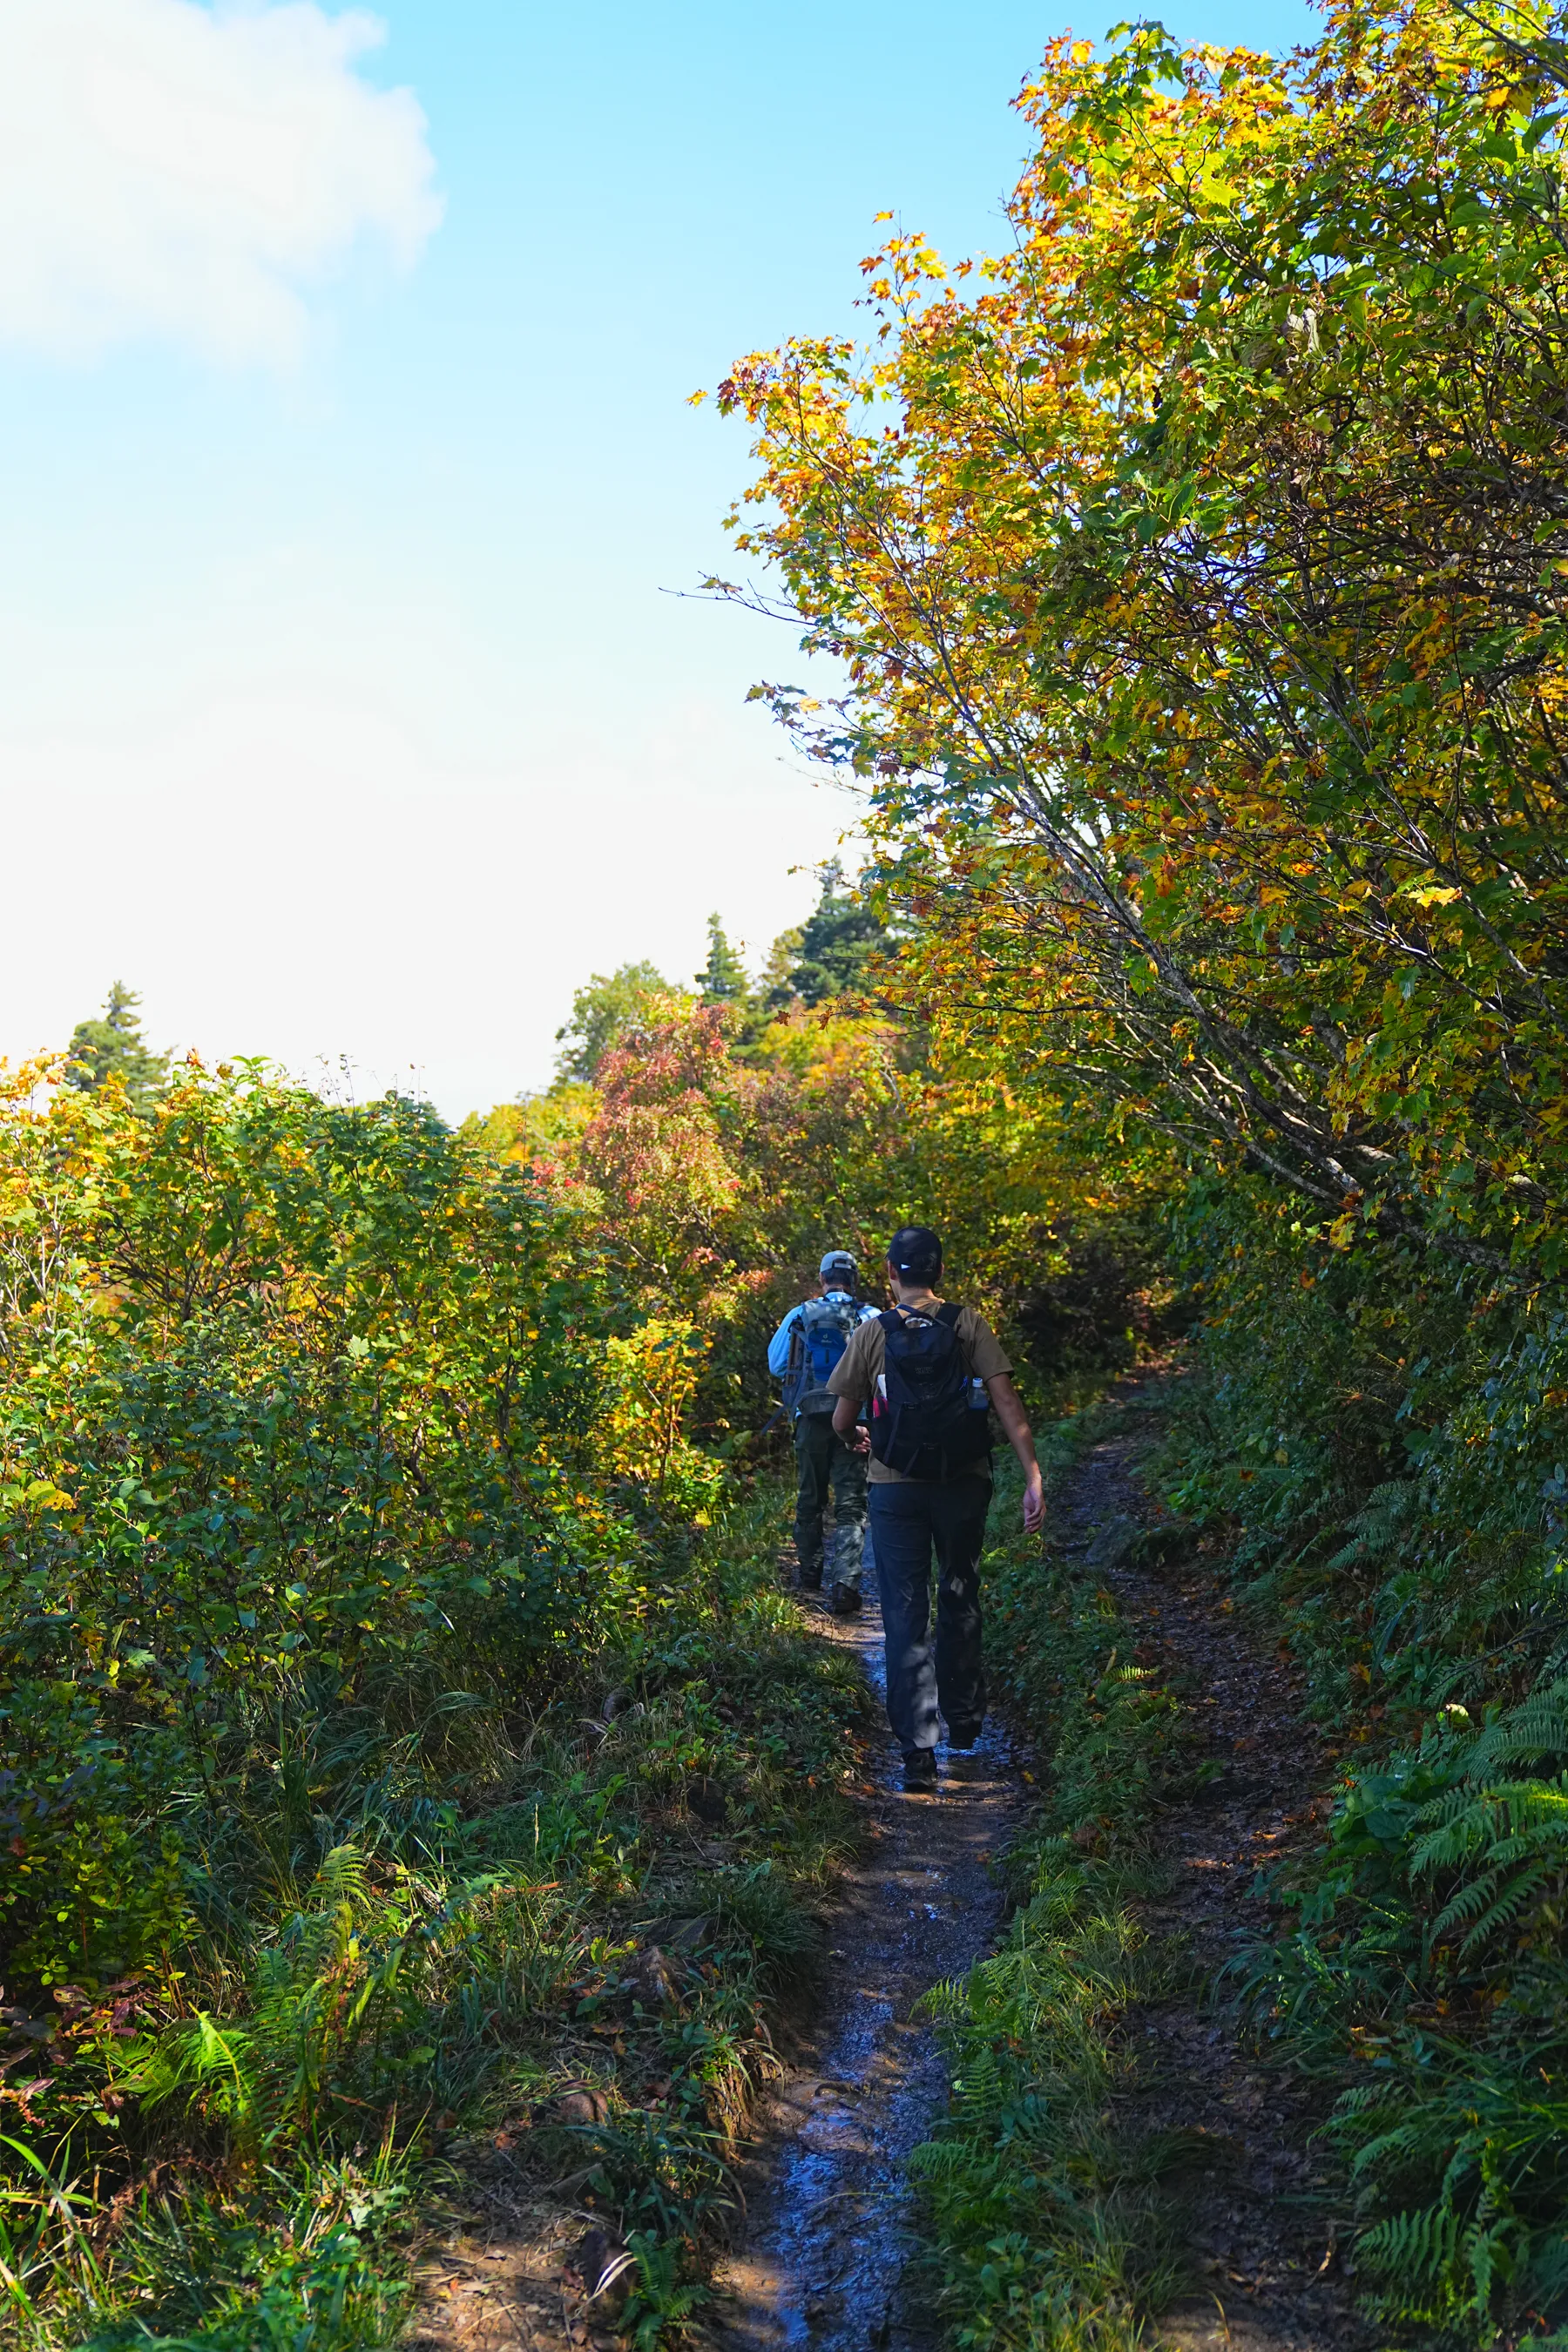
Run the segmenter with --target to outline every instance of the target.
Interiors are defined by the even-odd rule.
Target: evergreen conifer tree
[[[110,986],[103,1017],[78,1024],[70,1041],[67,1083],[85,1091],[97,1091],[112,1073],[122,1080],[133,1108],[149,1111],[168,1085],[168,1057],[151,1052],[142,1034],[138,996],[118,980]]]
[[[818,906],[796,933],[783,935],[770,961],[770,976],[786,941],[795,941],[793,959],[782,980],[776,978],[768,996],[771,1003],[784,1003],[795,995],[811,1006],[862,988],[867,960],[887,939],[887,925],[870,908],[858,903],[846,884],[841,863],[834,858],[822,870],[822,887]]]
[[[758,983],[763,1004],[775,1009],[787,1004],[795,993],[790,977],[800,959],[803,932],[803,926],[795,926],[782,933],[773,940]]]
[[[695,976],[703,1003],[742,1003],[749,993],[749,980],[738,953],[726,936],[717,910],[708,917],[708,956],[705,967]]]

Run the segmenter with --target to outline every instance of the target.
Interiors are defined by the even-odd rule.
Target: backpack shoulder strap
[[[970,1375],[973,1378],[973,1360],[969,1351],[959,1336],[958,1329],[959,1319],[963,1310],[956,1302],[943,1301],[937,1313],[936,1320],[952,1332],[954,1347]]]

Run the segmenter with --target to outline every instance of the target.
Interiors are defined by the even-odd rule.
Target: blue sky
[[[141,990],[156,1042],[276,1055],[304,1073],[347,1059],[365,1087],[416,1077],[453,1117],[548,1079],[554,1032],[586,973],[641,955],[689,976],[715,904],[754,956],[803,911],[853,806],[795,772],[745,687],[797,667],[787,635],[674,594],[725,559],[719,517],[747,475],[742,435],[685,400],[745,348],[848,322],[875,213],[889,207],[954,256],[987,245],[1025,143],[1008,99],[1065,20],[1007,0],[984,8],[811,0],[786,12],[718,5],[541,7],[520,0],[384,0],[379,48],[338,11],[290,3],[205,12],[193,0],[14,0],[0,20],[13,50],[0,116],[50,130],[0,166],[0,234],[22,257],[0,276],[0,737],[13,912],[0,935],[0,1053],[60,1043],[118,975]],[[1169,12],[1179,36],[1280,48],[1312,33],[1305,8],[1215,4]]]

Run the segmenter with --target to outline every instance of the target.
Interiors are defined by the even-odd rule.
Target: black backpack
[[[955,1331],[960,1307],[945,1301],[931,1318],[908,1318],[892,1309],[879,1318],[885,1338],[883,1377],[873,1401],[868,1439],[876,1458],[909,1477],[935,1481],[966,1472],[990,1452],[989,1410],[984,1384],[973,1379]]]

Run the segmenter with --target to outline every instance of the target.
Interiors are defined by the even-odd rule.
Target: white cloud
[[[297,352],[307,323],[302,291],[342,269],[362,240],[381,241],[406,266],[441,217],[423,113],[409,90],[376,90],[356,70],[358,60],[383,39],[383,26],[363,11],[331,17],[309,0],[211,8],[194,0],[0,0],[0,338],[57,356],[89,356],[118,341],[150,336],[176,341],[227,362],[286,362]]]

